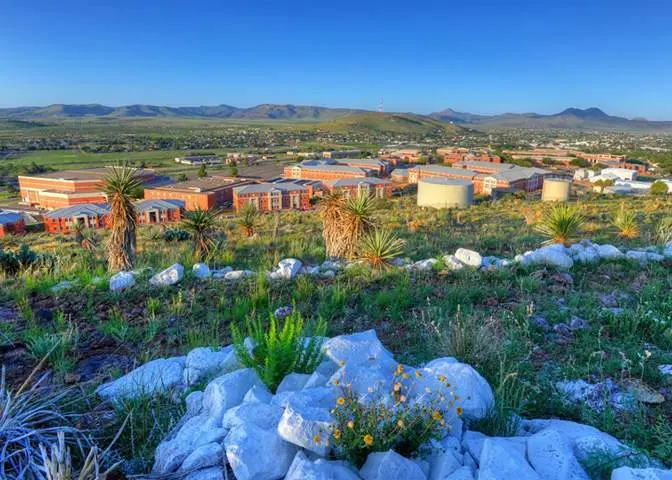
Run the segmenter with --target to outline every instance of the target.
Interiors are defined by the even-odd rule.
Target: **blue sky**
[[[0,106],[76,103],[190,105],[288,103],[375,109],[383,96],[386,111],[433,112],[447,107],[477,113],[524,112],[553,113],[569,106],[584,107],[597,106],[612,114],[672,120],[672,2],[668,0],[587,0],[565,1],[541,0],[403,1],[275,1],[237,0],[161,2],[150,0],[0,0]]]

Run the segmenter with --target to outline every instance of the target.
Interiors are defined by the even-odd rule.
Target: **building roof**
[[[149,200],[143,200],[139,202],[135,205],[136,211],[141,212],[152,210],[170,210],[178,208],[183,209],[185,208],[185,202],[181,200],[147,199]]]
[[[549,171],[533,167],[518,167],[513,169],[497,172],[486,176],[490,176],[499,180],[514,181],[533,177],[535,175],[542,175],[550,172]]]
[[[419,182],[435,184],[445,185],[466,186],[473,185],[473,182],[471,180],[450,178],[442,177],[427,177],[419,180]]]
[[[287,192],[296,191],[307,191],[307,189],[302,185],[296,183],[284,182],[278,183],[264,183],[254,184],[237,187],[235,189],[237,194],[266,193],[273,191]]]
[[[164,190],[191,193],[198,193],[211,191],[220,189],[230,187],[241,181],[240,179],[234,179],[214,176],[212,177],[206,177],[189,180],[182,182],[178,182],[155,187],[156,190]]]
[[[343,172],[361,174],[366,174],[366,169],[344,165],[332,164],[322,164],[318,163],[314,164],[306,165],[306,161],[302,163],[297,165],[300,168],[305,168],[311,170],[317,171],[334,172]]]
[[[339,159],[339,162],[343,164],[348,164],[349,166],[358,165],[364,165],[362,166],[371,165],[375,165],[379,167],[383,167],[389,165],[389,162],[381,160],[377,158],[369,158],[349,159]]]
[[[403,168],[397,168],[392,171],[390,175],[394,176],[398,176],[407,177],[409,174],[409,169]]]
[[[22,218],[20,214],[11,212],[0,211],[0,224],[4,225],[11,224],[15,223],[21,220]]]
[[[47,218],[58,218],[78,216],[101,216],[109,213],[109,205],[105,204],[81,204],[54,210],[49,212],[44,215]]]
[[[357,186],[361,184],[378,185],[384,185],[391,184],[391,182],[387,180],[382,179],[375,177],[368,177],[364,178],[351,178],[332,180],[327,180],[323,182],[333,187],[338,187]]]
[[[463,161],[457,162],[453,165],[460,168],[472,169],[475,170],[485,168],[492,170],[501,171],[509,170],[517,168],[522,168],[513,164],[503,163],[498,163],[482,161],[470,160],[465,160]]]
[[[455,168],[447,167],[439,165],[421,165],[414,167],[421,171],[432,173],[441,174],[445,175],[466,176],[475,176],[478,174],[475,172],[467,169]]]
[[[21,177],[36,178],[46,178],[56,180],[78,181],[97,180],[102,180],[109,172],[111,167],[99,167],[97,168],[65,170],[29,175],[25,175]],[[143,176],[155,175],[154,171],[146,169],[137,169],[138,175]]]

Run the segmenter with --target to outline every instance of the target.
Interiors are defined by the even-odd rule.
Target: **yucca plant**
[[[336,192],[321,200],[319,210],[323,223],[323,236],[328,257],[336,257],[353,258],[364,235],[374,228],[373,214],[375,207],[375,202],[373,197],[367,194],[360,194],[356,196],[345,197],[342,193]]]
[[[57,437],[57,443],[53,444],[48,448],[41,444],[40,449],[42,460],[42,468],[45,480],[105,480],[111,472],[117,468],[122,462],[120,461],[105,470],[103,466],[110,449],[102,452],[95,446],[91,447],[82,467],[77,474],[73,464],[69,447],[66,445],[64,432],[58,432]]]
[[[217,221],[220,211],[216,210],[206,210],[198,209],[186,213],[181,223],[181,228],[191,236],[193,243],[193,255],[197,260],[202,261],[211,253],[217,244],[216,239]]]
[[[539,223],[534,226],[534,230],[547,238],[544,244],[561,243],[568,246],[571,239],[575,237],[585,222],[585,218],[580,213],[577,208],[566,203],[556,203],[547,208],[543,213]]]
[[[637,216],[635,212],[627,209],[625,204],[623,201],[613,216],[612,221],[612,225],[617,228],[619,237],[631,239],[639,236],[640,232]]]
[[[666,217],[661,219],[656,226],[655,232],[656,238],[657,243],[661,245],[666,245],[672,241],[672,217]]]
[[[143,186],[137,174],[137,169],[125,165],[111,168],[104,181],[104,189],[110,205],[109,221],[111,229],[111,233],[108,243],[108,268],[111,273],[122,270],[131,270],[135,265],[137,215],[133,199],[134,191]]]
[[[405,241],[399,238],[390,230],[376,229],[364,235],[358,254],[359,259],[370,265],[375,269],[390,269],[392,260],[402,254]]]
[[[255,232],[258,214],[259,213],[255,205],[251,203],[245,203],[241,208],[239,212],[239,217],[238,222],[244,235],[248,237],[253,236]]]
[[[246,321],[246,328],[247,334],[253,341],[251,352],[245,344],[245,338],[239,329],[233,324],[231,328],[235,351],[242,364],[247,367],[255,369],[260,378],[274,394],[280,383],[286,375],[293,372],[304,373],[312,373],[322,360],[321,348],[327,328],[326,321],[321,319],[316,322],[312,329],[310,340],[306,341],[307,333],[304,328],[304,321],[298,309],[294,308],[291,314],[284,319],[281,327],[275,315],[271,313],[267,328],[260,319],[248,317]]]

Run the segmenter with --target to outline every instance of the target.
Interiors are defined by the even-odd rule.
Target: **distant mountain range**
[[[65,118],[200,118],[253,120],[326,121],[346,117],[365,115],[371,115],[375,113],[368,110],[273,104],[263,104],[247,108],[240,108],[228,105],[185,107],[171,107],[140,104],[114,107],[97,104],[74,105],[70,104],[55,104],[43,107],[20,107],[0,109],[0,118],[13,120]],[[533,113],[507,113],[496,115],[481,115],[456,111],[450,108],[428,115],[406,114],[389,114],[401,116],[411,116],[418,121],[432,120],[464,127],[484,130],[491,129],[560,129],[616,131],[672,131],[672,121],[650,121],[643,119],[631,119],[608,115],[597,107],[587,109],[569,108],[559,113],[548,115]]]
[[[484,129],[561,129],[584,130],[621,131],[661,131],[672,130],[672,121],[649,121],[645,119],[629,119],[622,117],[608,115],[597,107],[584,109],[568,108],[559,113],[548,115],[533,113],[507,113],[496,115],[480,115],[456,111],[449,109],[430,114],[430,117],[443,122],[450,122],[458,125]]]

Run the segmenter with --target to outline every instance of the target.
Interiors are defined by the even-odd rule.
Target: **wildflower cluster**
[[[460,398],[450,390],[450,385],[445,376],[440,375],[436,377],[439,382],[425,382],[421,381],[426,374],[419,370],[407,371],[400,363],[394,372],[390,392],[378,392],[372,387],[368,389],[369,396],[361,401],[347,382],[341,382],[341,392],[332,411],[335,421],[332,431],[332,440],[336,456],[360,467],[371,452],[384,451],[391,449],[404,456],[409,457],[418,451],[420,447],[432,438],[440,438],[446,434],[455,415],[460,415],[463,410],[454,403]],[[425,387],[419,392],[420,385],[435,385],[434,389]]]

